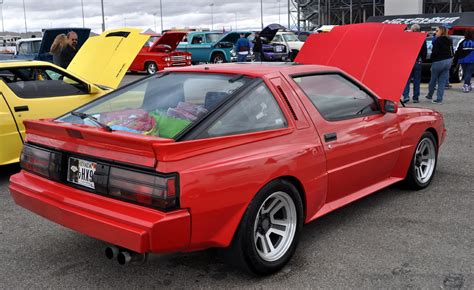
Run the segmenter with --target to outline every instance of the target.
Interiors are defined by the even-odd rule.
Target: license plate
[[[93,189],[95,189],[93,179],[93,175],[96,169],[96,163],[89,161],[72,157],[70,157],[68,164],[68,181],[72,183],[76,184]]]
[[[281,46],[276,46],[275,49],[276,52],[282,52],[283,51],[283,47]]]

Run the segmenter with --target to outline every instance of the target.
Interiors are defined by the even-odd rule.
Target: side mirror
[[[398,104],[390,100],[386,100],[382,99],[381,101],[380,99],[380,106],[382,110],[383,113],[397,113],[398,111]]]

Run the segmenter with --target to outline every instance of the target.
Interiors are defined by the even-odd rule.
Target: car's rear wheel
[[[281,269],[287,263],[294,253],[297,245],[303,222],[303,207],[301,198],[295,186],[284,180],[274,180],[259,191],[250,204],[246,211],[229,250],[231,255],[232,262],[236,263],[244,269],[254,274],[261,275],[267,275],[275,272]]]
[[[145,68],[146,72],[151,75],[151,74],[155,74],[158,70],[158,68],[155,62],[147,62]]]
[[[428,186],[431,182],[434,176],[435,171],[437,163],[437,143],[435,138],[431,132],[427,131],[422,136],[416,147],[414,154],[411,161],[407,176],[405,180],[405,184],[411,188],[416,189],[422,189]]]

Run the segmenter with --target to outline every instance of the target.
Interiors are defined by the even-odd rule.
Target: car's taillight
[[[20,165],[22,169],[23,169],[54,180],[59,180],[61,171],[62,154],[59,152],[55,152],[31,146],[32,145],[25,144],[22,151],[20,158]]]
[[[175,176],[165,177],[144,173],[119,168],[111,167],[110,170],[108,182],[108,193],[110,196],[134,202],[135,203],[166,210],[177,206],[177,188],[178,184]]]

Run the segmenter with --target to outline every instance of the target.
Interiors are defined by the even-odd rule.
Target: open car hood
[[[68,35],[66,34],[72,31],[76,32],[78,36],[77,48],[80,49],[81,47],[86,41],[89,38],[91,29],[89,28],[54,28],[52,29],[45,29],[43,32],[39,53],[40,59],[43,54],[49,53],[52,44],[57,35],[62,34]]]
[[[238,32],[233,31],[235,32],[230,32],[226,34],[220,39],[215,43],[225,42],[229,42],[235,44],[240,37],[240,33],[244,33],[246,38],[247,37],[251,34],[251,32],[237,31]]]
[[[166,32],[151,46],[153,47],[157,45],[167,45],[171,47],[171,51],[174,51],[183,38],[186,34],[186,32]]]
[[[113,88],[117,88],[129,67],[146,41],[149,39],[149,35],[140,34],[140,29],[125,28],[119,29],[108,30],[97,36],[89,38],[73,59],[66,69],[88,80],[93,83]]]
[[[260,32],[260,36],[264,38],[268,41],[272,41],[279,29],[286,29],[285,27],[279,24],[274,23],[267,26]]]
[[[370,23],[337,26],[329,33],[310,35],[294,61],[303,64],[317,64],[337,67],[345,71],[363,83],[381,98],[398,102],[402,93],[425,38],[425,33],[404,32],[406,25]]]

